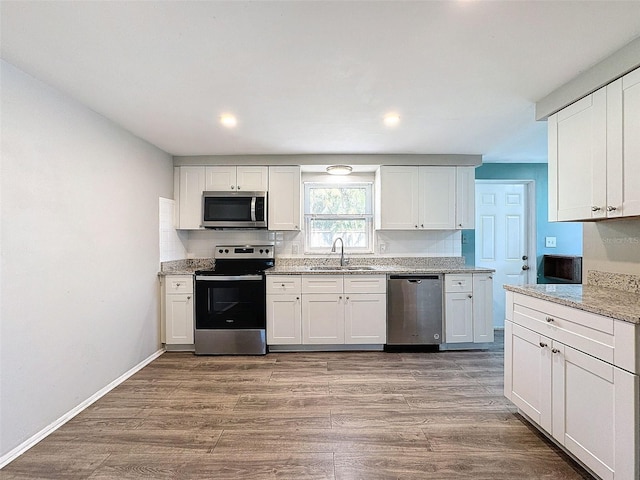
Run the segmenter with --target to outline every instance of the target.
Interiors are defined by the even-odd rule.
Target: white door
[[[535,271],[535,254],[529,259],[528,231],[529,219],[527,191],[527,183],[502,183],[477,181],[476,186],[476,223],[475,246],[475,265],[479,267],[487,267],[495,270],[493,282],[494,326],[503,327],[505,317],[505,293],[503,288],[504,284],[522,285],[530,281],[529,271]]]

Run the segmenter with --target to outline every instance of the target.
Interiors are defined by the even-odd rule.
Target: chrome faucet
[[[342,238],[341,237],[337,237],[334,241],[331,248],[331,252],[334,253],[336,252],[336,244],[338,240],[341,242],[341,251],[340,262],[340,266],[345,266],[346,263],[344,255],[344,243]]]

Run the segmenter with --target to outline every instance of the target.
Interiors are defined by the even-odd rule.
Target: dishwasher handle
[[[443,276],[438,274],[430,275],[412,275],[408,274],[403,275],[401,274],[399,275],[390,275],[389,278],[391,280],[406,280],[412,283],[421,283],[422,280],[441,280]]]

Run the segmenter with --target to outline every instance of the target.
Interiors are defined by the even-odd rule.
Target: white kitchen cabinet
[[[559,111],[548,119],[549,221],[569,221],[592,220],[640,215],[640,193],[637,186],[640,180],[640,69],[634,71]]]
[[[286,345],[302,343],[301,324],[302,305],[301,300],[301,285],[300,276],[294,275],[267,276],[266,292],[267,316],[267,344],[277,344]]]
[[[287,231],[299,231],[301,223],[301,199],[300,195],[301,181],[301,171],[299,166],[280,166],[276,167],[269,167],[269,172],[268,179],[269,183],[268,194],[268,226],[269,230]]]
[[[487,273],[476,273],[472,274],[445,274],[445,344],[476,344],[491,343],[494,339],[493,326],[492,275]]]
[[[470,224],[468,204],[465,208],[462,202],[470,199],[467,188],[457,187],[458,178],[468,186],[470,172],[462,171],[458,174],[457,167],[435,166],[381,166],[376,175],[376,228],[392,230],[443,229],[467,228],[457,226],[457,211],[462,225]],[[466,194],[466,199],[457,199],[458,192]]]
[[[273,345],[326,345],[357,344],[380,345],[386,343],[386,275],[268,275],[267,280],[267,343]]]
[[[456,229],[475,229],[475,167],[456,167],[456,208],[455,212],[456,216]]]
[[[162,341],[168,350],[193,350],[194,338],[194,313],[193,290],[193,277],[189,275],[166,275],[162,280],[162,327],[161,331]]]
[[[174,168],[174,189],[178,189],[174,193],[174,198],[177,203],[176,212],[176,228],[188,230],[197,229],[201,229],[202,218],[202,195],[205,185],[205,167],[199,166],[183,166]]]
[[[507,320],[505,324],[505,394],[527,417],[550,435],[562,446],[601,478],[610,480],[639,478],[637,445],[639,386],[636,369],[635,348],[637,334],[635,325],[588,313],[542,300],[507,292]],[[619,365],[626,365],[635,371],[626,371]]]
[[[640,215],[640,68],[607,85],[607,165],[606,190],[607,194],[606,207],[608,218],[635,216]]]
[[[268,185],[269,169],[265,166],[205,166],[206,174],[205,190],[210,191],[268,191]]]

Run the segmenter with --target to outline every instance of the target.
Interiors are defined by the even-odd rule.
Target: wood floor
[[[258,357],[197,357],[191,354],[166,353],[0,471],[1,479],[296,479],[475,479],[551,479],[555,480],[592,478],[524,421],[502,394],[503,347],[499,341],[495,349],[479,352],[404,353],[281,353]]]

